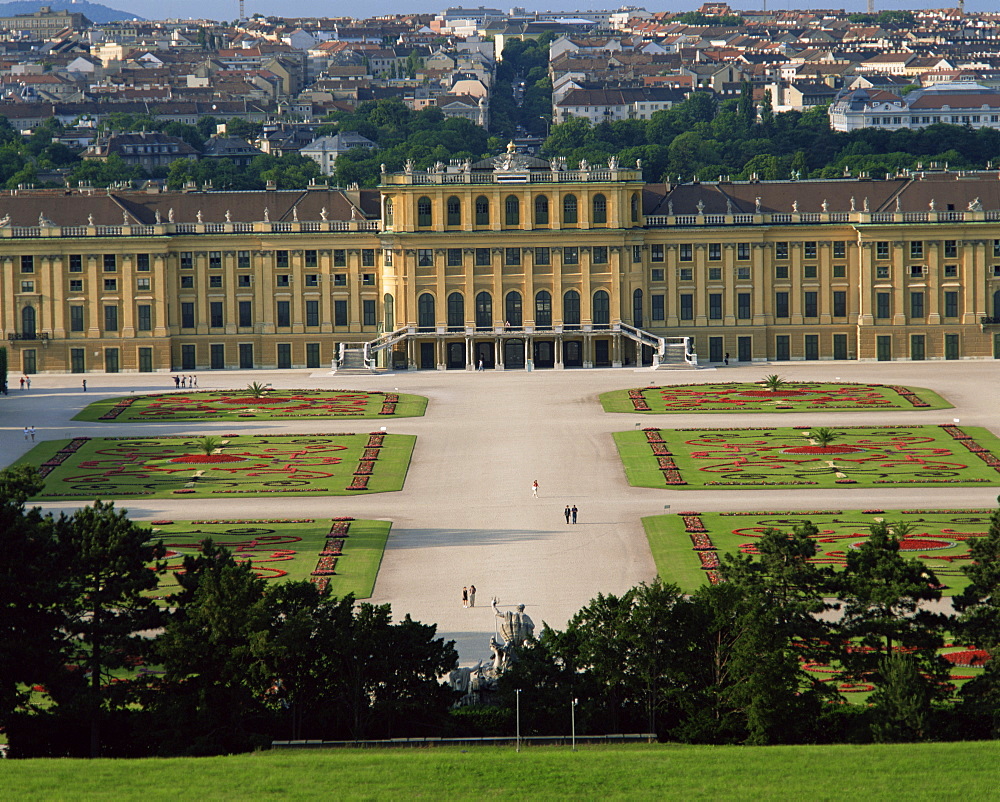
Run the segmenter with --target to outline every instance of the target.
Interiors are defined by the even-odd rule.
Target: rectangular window
[[[737,260],[742,261],[746,261],[750,259],[750,243],[742,242],[737,244]]]
[[[650,247],[650,262],[664,262],[664,244],[652,244]]]
[[[889,259],[890,252],[889,247],[889,241],[876,241],[876,259]]]
[[[775,242],[775,260],[788,260],[789,256],[789,247],[788,242]]]
[[[504,264],[508,266],[519,266],[521,263],[521,253],[520,248],[515,247],[513,248],[504,248]]]
[[[137,306],[137,331],[152,331],[151,318],[151,305],[145,304],[141,304]]]
[[[833,342],[833,358],[836,360],[844,360],[848,359],[848,340],[846,334],[835,333],[832,338]]]
[[[534,251],[534,260],[536,265],[542,266],[551,264],[551,255],[549,247],[536,247]]]
[[[694,316],[693,311],[694,294],[681,294],[679,297],[679,316],[680,320],[693,320]]]
[[[665,273],[664,269],[660,268],[652,268],[651,271],[651,282],[663,282],[665,279]]]
[[[710,243],[708,246],[708,257],[709,261],[721,261],[722,257],[722,252],[721,243]]]
[[[958,278],[958,265],[954,264],[944,265],[944,278]]]
[[[180,252],[180,269],[193,269],[193,252]]]
[[[910,241],[910,258],[915,259],[922,259],[924,254],[924,245],[923,241]]]
[[[751,319],[751,293],[737,293],[737,319],[743,320],[747,320]]]
[[[709,309],[709,319],[714,320],[721,320],[723,316],[723,298],[722,293],[711,293],[708,295]]]
[[[944,258],[958,258],[958,248],[956,240],[944,240]]]
[[[842,259],[846,258],[846,241],[833,241],[833,258],[838,259]]]
[[[374,286],[376,282],[375,283],[375,278],[376,278],[374,273],[363,273],[361,276],[361,282],[362,286]]]
[[[105,292],[113,292],[117,291],[117,279],[104,279],[103,285]]]
[[[34,280],[22,280],[21,283],[21,292],[34,292]]]
[[[708,267],[708,277],[709,281],[713,281],[717,282],[722,280],[722,267]]]
[[[803,279],[816,279],[817,275],[818,269],[816,265],[805,265],[803,268]]]
[[[679,268],[679,281],[693,281],[693,268],[687,267],[689,268]]]
[[[195,328],[195,304],[191,302],[181,302],[181,328]]]
[[[304,255],[304,263],[306,268],[316,268],[318,265],[318,250],[305,250]]]
[[[83,292],[83,279],[71,279],[69,282],[69,292]]]
[[[34,255],[22,255],[20,259],[20,273],[34,273]]]
[[[251,266],[250,250],[241,250],[237,252],[237,269],[249,269]]]
[[[348,300],[334,300],[334,324],[337,326],[348,326]]]
[[[375,326],[377,322],[376,317],[376,302],[372,299],[366,299],[362,301],[363,321],[363,326]]]
[[[290,286],[290,274],[276,274],[276,286],[282,288],[286,288]]]
[[[347,286],[347,274],[339,273],[341,274],[333,274],[333,285],[336,287],[342,287]]]
[[[70,315],[70,332],[80,332],[84,331],[84,307],[79,305],[74,305],[69,307]]]
[[[220,289],[223,287],[223,275],[209,275],[209,288]]]
[[[82,261],[82,254],[73,254],[69,256],[69,272],[74,273],[79,273],[83,272]]]
[[[222,255],[221,251],[209,251],[209,269],[222,269]]]
[[[787,280],[789,277],[789,265],[775,265],[775,278],[779,280]]]
[[[803,245],[803,254],[805,259],[817,259],[817,243],[814,241],[806,241]]]
[[[609,261],[609,251],[607,246],[593,246],[593,264],[607,264]]]
[[[242,274],[237,276],[238,286],[240,288],[251,288],[251,276]]]
[[[910,302],[910,318],[922,318],[925,316],[924,307],[924,292],[910,292],[909,296]]]
[[[433,249],[417,249],[417,265],[420,267],[433,267],[434,262],[433,257]]]
[[[832,313],[834,317],[846,317],[846,291],[833,291],[833,305]]]
[[[136,255],[136,268],[137,272],[150,272],[150,254],[146,253],[140,253]]]
[[[563,250],[563,263],[566,265],[574,265],[579,264],[579,251],[577,247],[565,247]]]
[[[456,266],[462,266],[463,263],[462,258],[462,248],[448,248],[446,256],[447,260],[447,266],[453,267]]]
[[[833,266],[833,278],[846,278],[846,265],[840,264]]]
[[[488,248],[475,248],[475,266],[489,266],[491,263],[491,250]]]
[[[291,345],[287,343],[279,343],[276,350],[277,360],[277,367],[280,369],[288,369],[292,367],[291,352]]]
[[[276,308],[276,325],[279,327],[290,327],[290,301],[277,301]]]
[[[959,293],[956,291],[946,291],[944,294],[944,311],[945,317],[951,318],[955,318],[959,316]]]
[[[814,291],[808,291],[804,293],[803,300],[803,311],[804,317],[811,318],[818,317],[818,293]]]
[[[320,343],[306,343],[305,349],[306,355],[306,368],[319,368],[321,365],[321,354]]]
[[[804,336],[804,355],[806,360],[812,360],[814,361],[819,359],[819,339],[818,335],[812,334],[808,334]]]
[[[876,279],[889,279],[890,275],[890,265],[876,265]]]
[[[152,362],[153,354],[153,349],[148,347],[141,347],[137,349],[138,357],[138,370],[142,373],[148,373],[153,371],[153,366]]]
[[[238,301],[238,326],[244,328],[253,327],[252,301]]]
[[[315,300],[306,300],[305,302],[306,326],[314,327],[319,325],[320,321],[319,305],[319,301]]]
[[[661,321],[665,320],[665,311],[664,304],[665,296],[662,294],[651,294],[651,317],[653,321]]]
[[[887,319],[891,317],[890,311],[891,295],[890,293],[880,292],[876,294],[876,312],[875,317],[878,319]]]
[[[924,274],[924,265],[911,265],[910,268],[910,274],[911,278],[922,278]]]
[[[104,330],[108,332],[114,332],[118,331],[118,307],[115,305],[104,305]]]
[[[1000,239],[993,239],[993,254],[994,258],[1000,258]]]
[[[225,368],[225,346],[222,344],[210,344],[210,368],[214,370],[220,370]]]
[[[637,264],[642,262],[642,246],[638,245],[632,245],[632,262]]]
[[[751,278],[751,268],[748,266],[740,266],[736,268],[736,276],[738,280],[745,281],[749,281]]]
[[[214,328],[222,328],[224,325],[224,306],[223,302],[217,301],[211,301],[209,305],[210,320],[209,325]]]
[[[289,250],[278,250],[275,252],[276,264],[277,269],[283,268],[287,269],[290,265],[289,254]]]
[[[362,259],[362,267],[375,267],[375,249],[362,249],[361,253]],[[387,252],[388,255],[385,263],[387,266],[391,266],[391,252]]]
[[[117,272],[117,256],[114,254],[105,254],[103,257],[103,266],[104,272]]]
[[[775,292],[775,318],[789,318],[789,292]]]
[[[312,274],[305,274],[304,278],[305,286],[308,287],[319,287],[319,274]]]
[[[693,245],[688,243],[688,244],[679,244],[679,261],[693,261]]]
[[[342,267],[346,266],[346,249],[335,249],[333,252],[333,265],[336,267]]]

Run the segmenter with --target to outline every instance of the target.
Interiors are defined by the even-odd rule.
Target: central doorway
[[[462,369],[466,367],[465,358],[465,354],[466,350],[464,342],[450,342],[447,346],[447,369]]]
[[[482,341],[475,344],[475,351],[476,367],[478,368],[480,361],[484,369],[493,369],[495,366],[494,345],[492,341]]]
[[[504,366],[508,369],[523,369],[525,366],[525,341],[521,339],[508,339],[504,341]]]
[[[535,368],[553,368],[555,363],[555,350],[553,341],[549,340],[544,340],[540,341],[535,341],[533,347],[533,360]]]

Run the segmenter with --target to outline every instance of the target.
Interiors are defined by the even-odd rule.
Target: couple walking
[[[462,602],[464,608],[475,607],[475,603],[476,589],[475,584],[462,588]]]
[[[571,507],[567,505],[564,512],[566,523],[570,525],[571,519],[573,524],[577,523],[578,510],[575,504]]]

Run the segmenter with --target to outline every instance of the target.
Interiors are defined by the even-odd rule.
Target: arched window
[[[516,196],[510,195],[505,199],[505,225],[510,226],[516,226],[520,224],[520,204],[519,200]]]
[[[563,199],[563,223],[568,224],[576,224],[578,221],[577,200],[576,196],[572,194],[568,194]]]
[[[534,204],[535,226],[546,225],[549,223],[549,205],[547,196],[543,195],[538,195],[535,199]]]
[[[447,323],[449,328],[454,329],[460,329],[464,327],[465,323],[464,296],[460,293],[454,292],[448,296],[447,305]]]
[[[634,193],[631,197],[630,208],[631,206],[631,222],[635,223],[639,223],[639,197],[637,193]]]
[[[32,306],[24,306],[21,312],[21,332],[25,339],[34,339],[36,332],[36,325],[37,321],[35,308]]]
[[[393,202],[391,197],[386,197],[384,206],[385,224],[387,228],[391,228],[393,225]]]
[[[435,324],[435,304],[434,297],[428,293],[422,293],[418,299],[418,328],[433,328]]]
[[[505,310],[505,323],[513,327],[520,328],[523,324],[522,301],[522,297],[520,293],[516,291],[511,291],[506,295]]]
[[[490,221],[489,200],[484,196],[478,196],[475,201],[475,226],[490,226]]]
[[[603,194],[599,193],[593,196],[592,205],[592,223],[597,224],[607,224],[607,201]]]
[[[593,300],[593,322],[595,326],[608,326],[610,323],[610,301],[609,294],[603,290],[599,290],[594,293]]]
[[[575,290],[569,290],[564,294],[563,305],[563,321],[564,325],[578,327],[580,324],[580,294]]]
[[[535,323],[538,328],[547,328],[552,326],[552,308],[551,295],[547,290],[543,290],[536,293],[535,306]]]
[[[448,226],[461,226],[461,203],[458,197],[452,196],[447,199],[446,205],[447,221]]]
[[[394,310],[394,297],[390,294],[385,294],[383,301],[385,327],[386,331],[392,331],[395,329]]]
[[[643,293],[641,289],[636,289],[633,294],[633,325],[638,328],[643,327]]]
[[[493,324],[492,299],[490,293],[484,291],[477,294],[476,299],[476,328],[492,328]]]
[[[421,196],[417,202],[417,223],[418,227],[428,227],[432,225],[432,207],[430,198],[426,196]]]

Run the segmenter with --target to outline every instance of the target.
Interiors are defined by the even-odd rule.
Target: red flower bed
[[[775,391],[765,390],[749,390],[739,392],[738,395],[759,398],[791,397],[815,394],[815,391],[793,390],[779,390]]]
[[[245,458],[233,455],[219,454],[214,454],[210,455],[185,455],[170,459],[170,463],[203,464],[230,463],[245,461]]]
[[[839,446],[800,446],[782,450],[782,453],[795,454],[817,454],[821,455],[826,454],[844,454],[862,452],[866,449],[851,446],[841,445]]]
[[[944,659],[953,665],[967,667],[982,667],[990,660],[990,656],[987,651],[979,649],[972,649],[963,651],[949,653],[942,655]]]

